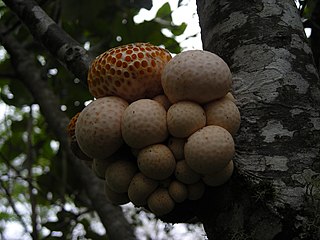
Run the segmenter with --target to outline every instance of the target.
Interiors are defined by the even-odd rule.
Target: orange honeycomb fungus
[[[67,132],[69,137],[72,138],[73,138],[74,135],[75,137],[75,128],[78,117],[80,113],[79,111],[75,116],[72,117],[67,127]]]
[[[97,98],[114,95],[122,98],[130,102],[143,98],[151,98],[162,93],[163,92],[161,84],[161,73],[166,63],[172,58],[169,52],[162,48],[153,45],[149,43],[133,43],[110,49],[97,57],[93,62],[90,67],[88,75],[88,80],[89,90],[92,95]]]

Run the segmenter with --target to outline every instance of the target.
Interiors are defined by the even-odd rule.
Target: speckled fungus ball
[[[128,195],[131,202],[137,206],[143,206],[147,204],[147,199],[153,191],[157,188],[159,184],[157,181],[147,177],[139,171],[133,178],[130,183],[128,191]]]
[[[173,154],[176,160],[180,160],[184,159],[184,147],[186,140],[185,138],[181,138],[171,137],[168,139],[167,146],[169,147]]]
[[[71,149],[75,156],[77,156],[79,159],[84,160],[90,165],[91,165],[93,159],[87,156],[80,148],[78,142],[76,138],[75,131],[77,121],[80,114],[80,112],[77,113],[77,114],[72,117],[67,127],[67,130],[68,136],[70,140],[70,145]]]
[[[199,103],[206,103],[215,99],[221,98],[227,94],[231,87],[232,81],[230,70],[228,66],[220,57],[213,53],[207,51],[197,50],[190,50],[181,53],[172,58],[165,67],[162,74],[162,84],[164,92],[172,103],[173,103],[183,100],[190,100]]]
[[[104,188],[105,194],[107,199],[112,203],[118,205],[122,205],[130,202],[130,200],[127,193],[119,193],[112,191],[106,183],[105,182]]]
[[[188,195],[188,190],[186,185],[178,181],[175,180],[171,182],[168,188],[169,193],[171,197],[175,202],[180,203],[187,199]]]
[[[187,141],[184,148],[185,158],[186,162],[190,168],[196,172],[203,175],[207,174],[211,174],[219,171],[226,167],[233,157],[235,152],[234,142],[232,136],[228,131],[223,128],[218,126],[211,125],[203,128],[199,130],[190,136]]]
[[[168,189],[164,188],[159,188],[153,192],[148,198],[147,202],[150,209],[156,216],[161,216],[166,214],[170,212],[174,209],[175,203],[173,199],[171,197],[168,191]]]
[[[230,134],[234,136],[238,130],[240,125],[240,113],[235,103],[226,96],[220,99],[216,100],[215,100],[205,105],[204,108],[206,113],[207,119],[207,125],[216,125],[220,126],[224,128],[230,132]]]
[[[78,118],[75,130],[76,137],[80,148],[87,155],[92,158],[103,159],[109,157],[119,149],[123,143],[120,126],[123,113],[129,104],[126,101],[118,97],[111,96],[109,97],[99,98],[91,103],[83,109]]]
[[[232,160],[231,160],[227,166],[218,172],[215,173],[210,175],[205,175],[202,179],[205,184],[209,186],[213,186],[213,187],[222,185],[226,182],[228,181],[232,174],[234,169],[234,164]]]
[[[141,172],[148,177],[157,180],[163,180],[171,176],[175,169],[176,163],[174,156],[170,149],[166,145],[162,144],[154,144],[156,145],[151,145],[143,149],[139,152],[137,160],[138,166]]]
[[[170,53],[166,50],[148,43],[133,43],[131,44],[125,45],[113,48],[100,55],[94,60],[89,69],[88,78],[89,91],[94,97],[98,98],[112,95],[121,97],[130,102],[143,98],[152,98],[162,93],[161,80],[161,74],[165,65],[171,58]]]
[[[67,131],[68,135],[71,139],[75,137],[75,128],[77,120],[80,114],[80,112],[79,112],[73,116],[69,122],[68,126],[67,127]]]
[[[164,107],[159,103],[154,100],[148,99],[140,99],[130,104],[123,114],[121,127],[123,139],[130,147],[135,148],[142,148],[152,144],[159,143],[163,141],[167,138],[168,134],[166,119],[166,111]]]
[[[167,112],[167,122],[169,133],[175,137],[184,138],[189,136],[193,133],[206,125],[206,117],[204,109],[198,104],[194,102],[188,101],[180,101],[170,106]]]
[[[105,174],[106,183],[109,187],[109,188],[115,192],[119,193],[123,193],[128,192],[129,185],[133,177],[137,171],[137,167],[135,163],[133,161],[119,160],[118,160],[107,167]]]
[[[201,175],[200,174],[195,172],[192,168],[189,167],[185,160],[181,160],[177,162],[175,170],[175,178],[181,182],[187,184],[193,184],[197,182],[201,179]]]

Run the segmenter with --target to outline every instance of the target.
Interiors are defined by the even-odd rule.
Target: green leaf
[[[14,216],[13,215],[6,212],[0,212],[0,219],[6,221],[10,221],[14,219]]]
[[[184,33],[185,29],[186,29],[187,25],[186,23],[182,23],[182,24],[178,26],[174,26],[171,28],[171,32],[176,36],[178,36]]]
[[[156,18],[159,18],[163,20],[167,21],[171,23],[172,21],[171,12],[172,14],[171,8],[169,3],[168,2],[166,3],[161,7],[160,8],[157,12],[156,14]]]
[[[311,19],[313,12],[314,11],[318,0],[308,0],[305,8],[304,9],[303,13],[303,17],[307,19]]]

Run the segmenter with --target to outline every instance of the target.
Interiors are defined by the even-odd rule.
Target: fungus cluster
[[[210,52],[198,50],[185,51],[172,58],[167,50],[146,43],[134,43],[111,49],[96,58],[90,68],[88,76],[89,90],[95,99],[70,121],[68,128],[73,150],[78,157],[90,164],[97,176],[105,180],[105,192],[108,199],[115,204],[124,204],[131,201],[135,206],[145,207],[158,216],[166,215],[174,209],[176,204],[200,199],[203,195],[207,186],[218,186],[223,184],[231,177],[234,167],[232,159],[235,152],[233,137],[240,126],[240,114],[230,90],[232,82],[230,69],[220,57]]]

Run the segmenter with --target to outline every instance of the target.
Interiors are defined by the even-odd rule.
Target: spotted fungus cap
[[[151,98],[162,93],[161,80],[161,74],[165,65],[171,58],[170,53],[166,50],[148,43],[133,43],[110,49],[97,57],[93,62],[90,67],[88,75],[88,80],[89,90],[92,95],[97,98],[113,95],[120,97],[130,102],[143,98]]]

